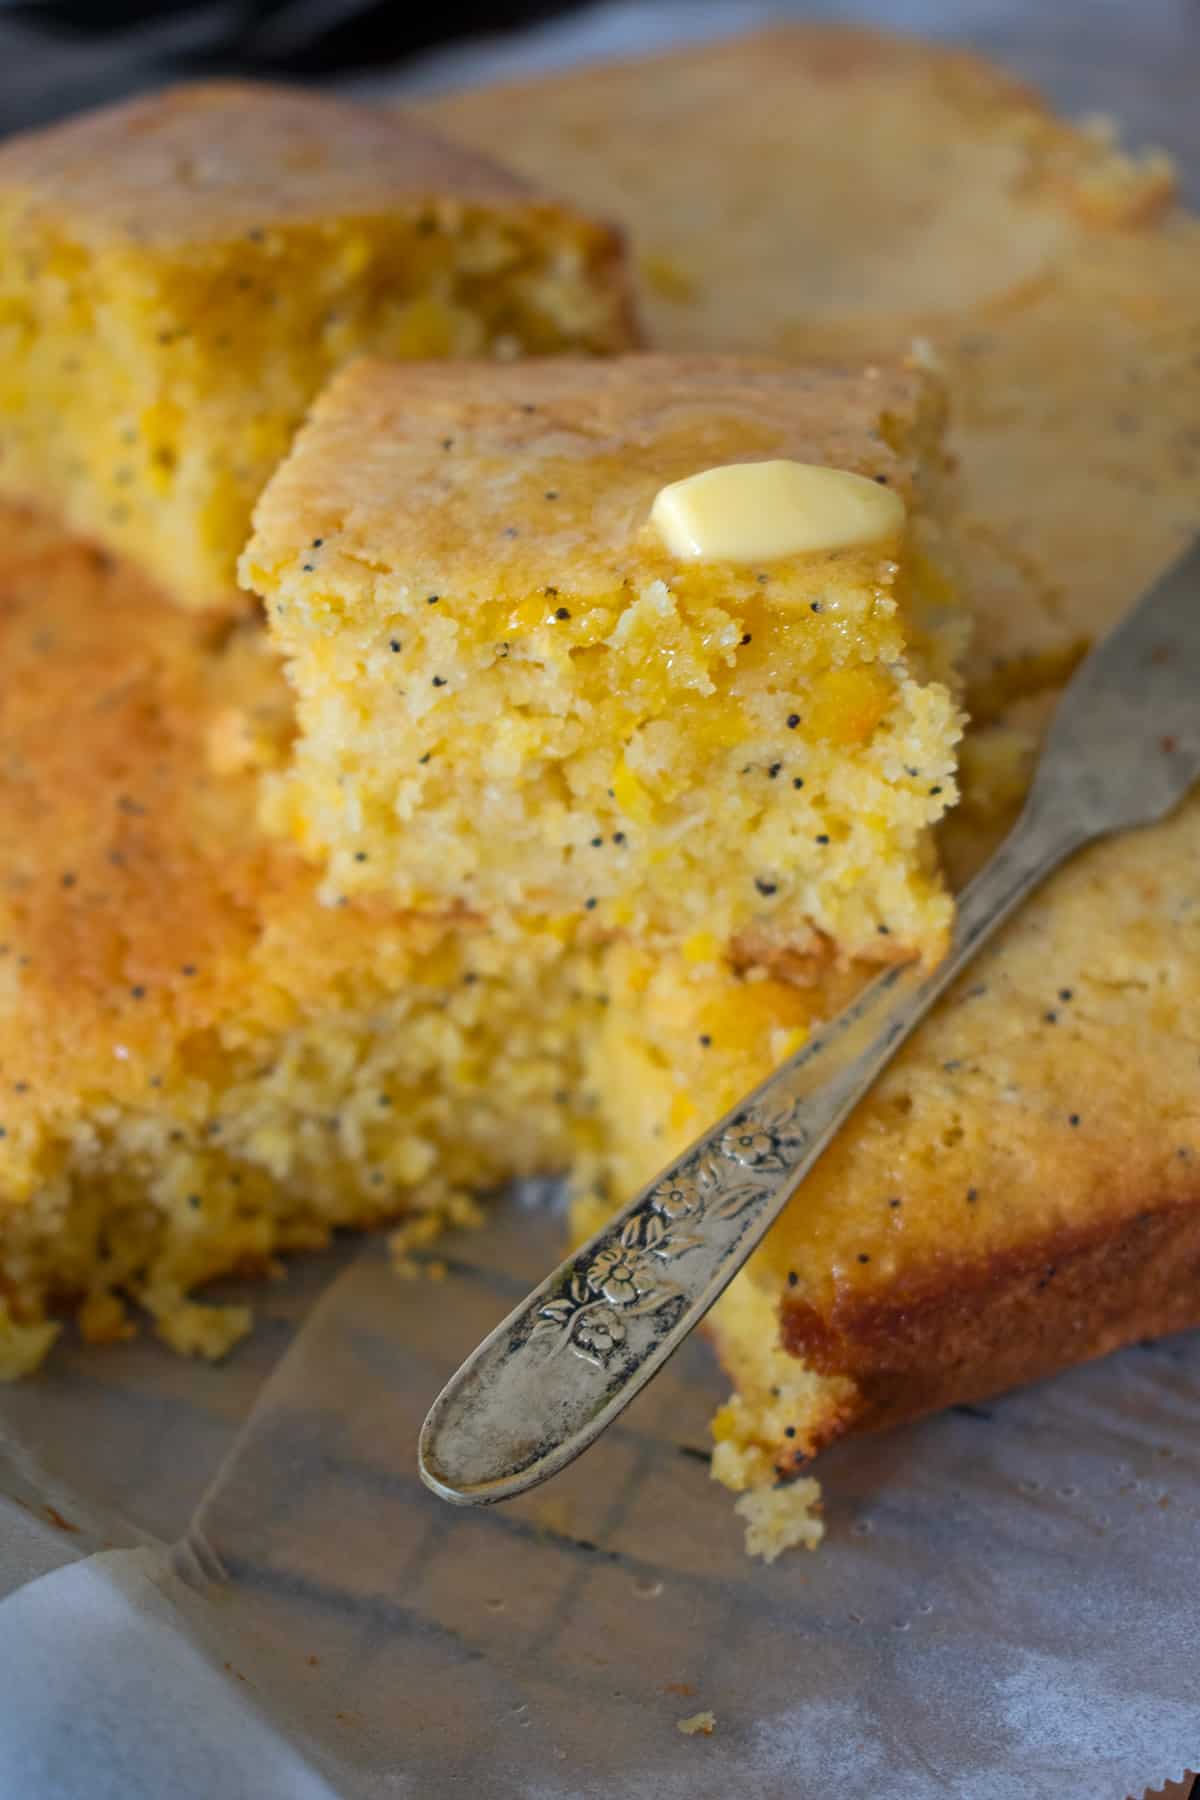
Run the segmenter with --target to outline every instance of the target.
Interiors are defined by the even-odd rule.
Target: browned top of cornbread
[[[958,1264],[986,1266],[1010,1250],[1042,1241],[1050,1267],[1055,1243],[1083,1227],[1099,1230],[1140,1211],[1195,1203],[1200,1194],[1200,924],[1195,875],[1200,808],[1193,801],[1171,820],[1133,838],[1118,839],[1078,858],[1025,907],[994,948],[980,957],[878,1083],[805,1184],[804,1196],[760,1250],[758,1268],[784,1287],[788,1270],[799,1276],[795,1296],[829,1317],[876,1297],[946,1282]]]
[[[903,439],[932,406],[927,377],[897,364],[850,372],[707,354],[633,356],[601,362],[547,361],[473,367],[357,363],[342,371],[319,398],[287,461],[259,503],[246,566],[265,570],[307,554],[312,538],[321,538],[318,568],[339,555],[400,572],[418,597],[440,588],[461,598],[525,597],[562,582],[575,595],[615,591],[627,580],[678,572],[646,518],[662,485],[716,464],[776,457],[832,465],[883,478],[911,502],[915,475]],[[753,586],[756,572],[742,569],[730,578]]]
[[[170,608],[150,586],[91,550],[59,542],[7,509],[0,577],[0,954],[0,1195],[41,1119],[83,1119],[102,1098],[136,1099],[187,1043],[201,1109],[206,1043],[236,1043],[243,1028],[294,1023],[338,981],[345,1004],[352,1005],[356,970],[399,982],[407,958],[436,936],[436,927],[361,901],[332,913],[314,900],[314,877],[285,847],[263,844],[254,827],[255,762],[272,758],[291,726],[286,692],[258,631]]]
[[[1172,819],[1144,833],[1096,847],[1062,871],[965,975],[864,1102],[750,1263],[747,1278],[780,1303],[781,1342],[810,1369],[853,1379],[857,1392],[825,1391],[821,1416],[805,1420],[804,1444],[778,1443],[781,1466],[854,1425],[888,1423],[949,1403],[988,1395],[1135,1340],[1197,1323],[1200,1257],[1200,923],[1195,880],[1200,809],[1193,799]]]
[[[228,81],[173,88],[10,139],[0,150],[0,194],[12,193],[32,207],[70,220],[71,236],[98,247],[116,238],[167,248],[328,218],[375,214],[401,203],[470,201],[495,206],[527,206],[539,191],[482,154],[447,141],[423,125],[376,108],[284,86]]]

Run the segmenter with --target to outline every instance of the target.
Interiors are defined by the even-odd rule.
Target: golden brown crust
[[[856,1397],[826,1419],[823,1430],[805,1447],[809,1455],[850,1433],[890,1427],[953,1404],[977,1402],[1137,1341],[1200,1325],[1200,1190],[1162,1209],[1149,1204],[1117,1217],[1051,1234],[981,1260],[949,1254],[935,1270],[911,1271],[884,1293],[837,1304],[826,1314],[784,1295],[780,1338],[785,1348],[820,1374],[850,1377]],[[789,1467],[787,1445],[778,1454],[781,1472]],[[797,1452],[789,1466],[800,1467],[808,1458]]]
[[[877,474],[912,503],[915,479],[911,439],[920,437],[926,411],[937,412],[936,384],[899,362],[844,370],[703,352],[689,355],[645,353],[602,360],[536,359],[510,364],[397,363],[363,359],[342,369],[319,396],[290,454],[259,499],[244,568],[298,562],[314,536],[344,556],[400,571],[415,593],[425,585],[478,600],[500,593],[523,599],[569,572],[573,594],[607,593],[624,580],[677,575],[678,568],[643,528],[655,495],[664,483],[721,462],[777,455]],[[723,570],[727,591],[755,586],[755,574]]]
[[[445,925],[366,897],[339,908],[319,903],[316,875],[289,846],[264,838],[257,825],[257,772],[284,753],[292,727],[290,697],[260,629],[164,606],[160,594],[128,567],[4,508],[5,560],[0,572],[0,839],[5,846],[0,893],[0,1210],[23,1133],[65,1116],[84,1116],[92,1103],[142,1099],[152,1072],[171,1069],[182,1052],[200,1074],[209,1036],[215,1046],[352,1001],[360,975],[366,992],[399,987],[417,959],[440,940]]]
[[[0,151],[0,190],[25,195],[29,206],[68,218],[78,239],[100,243],[119,235],[142,248],[226,240],[237,232],[360,214],[368,217],[395,205],[445,199],[495,206],[525,205],[542,199],[542,191],[486,156],[392,112],[280,85],[225,81],[170,88],[13,138]]]
[[[15,137],[0,147],[0,204],[11,203],[31,215],[60,222],[71,240],[97,251],[115,248],[125,253],[186,254],[248,234],[256,243],[290,227],[327,225],[426,207],[451,231],[459,213],[480,208],[550,234],[573,231],[597,286],[613,301],[608,348],[622,348],[642,341],[623,230],[606,218],[581,215],[538,179],[525,180],[493,157],[449,139],[419,120],[385,109],[276,84],[219,81],[173,87]]]
[[[96,551],[59,542],[13,560],[25,529],[10,511],[4,517],[9,556],[0,581],[0,654],[4,670],[0,807],[6,853],[0,888],[0,939],[15,999],[0,1024],[0,1079],[26,1082],[25,1107],[80,1078],[92,1055],[117,1081],[174,1030],[200,1028],[229,1002],[225,973],[255,941],[259,897],[305,885],[304,873],[255,839],[253,784],[215,782],[207,770],[206,736],[221,709],[246,699],[215,681],[225,627],[217,620],[168,608],[149,586]],[[271,691],[275,673],[263,658],[261,706],[287,715],[286,695]],[[114,1064],[110,1039],[117,1034],[131,1054]]]

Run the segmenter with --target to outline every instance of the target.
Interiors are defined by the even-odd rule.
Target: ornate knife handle
[[[738,1271],[876,1076],[971,956],[1032,889],[1088,836],[1053,807],[1031,807],[1005,844],[961,899],[950,954],[930,972],[914,963],[888,968],[745,1100],[670,1165],[599,1233],[574,1253],[489,1335],[438,1397],[423,1426],[419,1452],[422,1478],[439,1496],[459,1504],[488,1503],[511,1497],[556,1473],[588,1446],[668,1359]]]

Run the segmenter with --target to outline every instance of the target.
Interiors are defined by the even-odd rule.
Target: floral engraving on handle
[[[553,1354],[564,1348],[602,1369],[627,1341],[627,1320],[681,1307],[687,1298],[682,1288],[667,1277],[668,1265],[706,1242],[703,1223],[729,1221],[775,1190],[774,1176],[787,1171],[806,1135],[796,1124],[799,1101],[768,1115],[746,1112],[731,1122],[716,1140],[654,1187],[610,1239],[593,1250],[589,1263],[577,1265],[563,1291],[541,1305],[529,1340],[556,1338]]]

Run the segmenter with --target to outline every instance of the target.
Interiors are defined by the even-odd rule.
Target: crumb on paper
[[[413,1253],[428,1250],[447,1230],[473,1228],[482,1224],[485,1214],[476,1200],[466,1193],[454,1192],[441,1199],[437,1204],[406,1219],[391,1232],[387,1240],[390,1264],[394,1274],[405,1280],[444,1280],[448,1271],[445,1262],[439,1259],[420,1259]]]
[[[688,1736],[700,1735],[711,1736],[715,1729],[716,1722],[714,1713],[710,1710],[704,1710],[676,1721],[676,1727],[679,1732]]]
[[[0,1298],[0,1382],[15,1381],[33,1372],[42,1362],[58,1335],[60,1327],[54,1322],[25,1323],[13,1316],[7,1300]]]
[[[122,1298],[114,1292],[101,1289],[93,1292],[82,1302],[77,1317],[77,1325],[81,1336],[87,1344],[108,1344],[126,1340],[136,1336],[136,1327]]]
[[[815,1480],[807,1478],[776,1486],[757,1488],[743,1494],[735,1504],[735,1510],[745,1522],[745,1546],[747,1553],[771,1563],[785,1551],[800,1546],[813,1551],[823,1539],[824,1527],[819,1514],[821,1489]]]
[[[448,1272],[447,1264],[439,1259],[429,1259],[397,1255],[393,1252],[390,1259],[393,1274],[405,1281],[417,1281],[440,1282],[445,1280]]]
[[[741,1443],[731,1437],[716,1440],[711,1456],[710,1471],[712,1478],[734,1493],[742,1493],[748,1489],[770,1485],[774,1477],[774,1459],[771,1451],[756,1443]],[[737,1409],[738,1401],[737,1397],[721,1409],[714,1423],[714,1429],[723,1428]]]
[[[154,1318],[156,1334],[179,1354],[215,1361],[221,1360],[250,1332],[253,1322],[253,1310],[246,1305],[201,1303],[189,1300],[173,1287],[161,1287],[147,1290],[143,1297],[144,1304]]]

